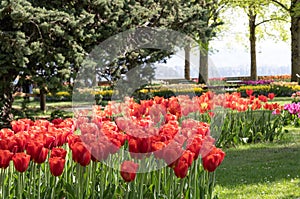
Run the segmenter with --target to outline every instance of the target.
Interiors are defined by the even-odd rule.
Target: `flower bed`
[[[73,119],[56,119],[51,122],[44,120],[33,121],[28,119],[22,119],[12,122],[12,129],[0,129],[0,167],[1,197],[35,198],[39,197],[50,198],[148,198],[154,197],[177,198],[213,198],[214,172],[225,157],[225,153],[218,147],[260,141],[272,141],[281,137],[283,125],[280,121],[282,106],[267,101],[273,99],[274,94],[255,96],[248,90],[248,98],[242,98],[240,93],[226,94],[218,94],[207,92],[200,96],[191,97],[183,95],[167,98],[157,96],[149,100],[140,100],[138,104],[133,98],[125,98],[124,102],[109,102],[106,107],[96,106],[90,111],[78,111]]]
[[[292,94],[293,93],[300,90],[300,86],[295,82],[273,82],[268,85],[250,85],[240,86],[237,90],[237,91],[242,93],[242,96],[246,96],[246,90],[252,90],[255,92],[252,94],[257,95],[266,95],[269,93],[273,93],[277,96],[291,96]]]
[[[181,115],[176,97],[169,100],[161,98],[154,98],[158,101],[153,100],[138,104],[131,100],[125,102],[129,116],[116,117],[124,104],[115,104],[111,103],[103,110],[98,107],[94,109],[95,115],[91,118],[84,116],[85,112],[81,111],[76,119],[56,119],[51,122],[44,120],[32,121],[28,119],[22,119],[12,122],[12,129],[2,129],[0,135],[1,139],[0,162],[1,197],[5,198],[11,196],[22,198],[108,198],[148,198],[154,195],[158,197],[177,198],[185,197],[192,198],[213,198],[214,175],[213,171],[220,165],[225,155],[223,151],[214,146],[214,140],[209,133],[209,124],[187,118],[179,121]],[[156,126],[160,118],[156,118],[162,106],[167,109],[165,120],[160,126]],[[148,113],[146,108],[153,105],[154,109]],[[156,164],[150,168],[149,164]],[[120,170],[119,174],[114,170]],[[164,106],[166,102],[169,106]]]
[[[269,84],[275,81],[273,80],[256,80],[258,81],[249,80],[245,81],[247,80],[243,81],[242,80],[241,84],[248,85],[262,85]]]

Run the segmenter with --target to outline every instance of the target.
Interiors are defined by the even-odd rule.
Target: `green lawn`
[[[41,111],[40,108],[40,102],[37,100],[30,100],[32,101],[25,103],[27,104],[23,104],[23,98],[17,98],[14,100],[13,107],[15,110],[15,117],[18,118],[26,117],[34,119],[42,118],[46,118],[50,116],[54,111],[59,112],[61,111],[64,115],[64,116],[68,116],[71,117],[72,115],[72,101],[47,102],[46,105],[46,111]]]
[[[226,155],[224,161],[217,171],[217,181],[216,192],[220,198],[236,198],[267,199],[300,198],[300,129],[293,128],[289,128],[289,133],[285,136],[285,140],[277,143],[264,143],[241,146],[237,147],[238,148],[225,149]]]
[[[48,101],[47,104],[47,108],[49,109],[53,109],[62,108],[60,107],[68,108],[72,107],[72,101],[60,101],[54,102]],[[38,109],[40,106],[40,102],[37,100],[30,100],[30,102],[26,103],[26,107],[29,109]],[[23,98],[17,98],[14,100],[13,107],[16,108],[21,108],[22,106]]]
[[[291,103],[292,99],[291,97],[276,97],[270,102],[276,102],[282,105],[289,103]]]

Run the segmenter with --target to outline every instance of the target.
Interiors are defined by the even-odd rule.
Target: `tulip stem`
[[[143,199],[143,187],[144,181],[145,173],[140,173],[141,177],[140,186],[139,184],[140,188],[139,195],[139,199]],[[141,163],[141,168],[144,168],[144,160],[142,160]]]
[[[29,179],[30,179],[27,185],[29,188],[29,193],[28,191],[29,197],[31,197],[32,191],[31,181],[32,181],[33,172],[32,168],[33,170],[33,164],[32,166],[33,162],[31,161],[30,160],[29,166],[31,169],[30,170]]]
[[[97,162],[91,162],[92,171],[90,176],[91,182],[92,183],[91,186],[91,198],[94,199],[95,197],[95,192],[94,194],[95,190],[95,180],[96,170],[96,166]]]
[[[161,193],[160,195],[161,183],[161,171],[156,172],[158,173],[158,188],[157,186],[158,192],[158,197],[160,197]]]
[[[0,193],[3,199],[4,192],[3,188],[4,184],[3,173],[3,169],[0,169],[0,182],[2,186],[1,185]]]
[[[210,198],[214,198],[211,196],[213,196],[213,192],[215,184],[215,180],[216,172],[211,172],[209,176],[211,177],[210,180],[212,182],[209,182],[210,187],[209,188],[209,194]]]
[[[38,174],[38,199],[40,199],[40,193],[41,189],[40,191],[41,183],[41,165],[39,165]]]
[[[13,178],[8,177],[8,182],[7,180],[8,185],[4,183],[5,181],[6,176],[10,176],[6,174],[6,169],[0,169],[1,171],[1,176],[2,174],[1,179],[2,189],[1,191],[2,195],[2,199],[6,199],[7,198],[6,195],[6,187],[10,187],[9,180]],[[8,194],[9,196],[9,192],[8,190]]]
[[[129,199],[130,188],[130,184],[132,183],[128,182],[127,185],[127,190],[125,199]]]
[[[192,175],[189,175],[188,178],[188,188],[189,192],[188,190],[189,194],[189,198],[193,198],[190,196],[192,195],[191,192],[191,183],[192,179],[191,181]],[[195,197],[194,195],[193,197]]]
[[[22,198],[22,193],[21,190],[22,192],[21,181],[21,174],[22,173],[18,172],[18,180],[17,184],[18,188],[18,198]]]
[[[184,179],[180,179],[180,187],[179,198],[183,198],[184,196],[184,188],[185,180]]]
[[[107,178],[108,174],[107,172],[105,176],[104,168],[104,164],[102,163],[100,163],[100,179],[101,177],[100,192],[101,193],[100,197],[103,198],[104,190],[105,186],[106,188],[106,183],[108,178],[108,176]]]
[[[35,197],[36,189],[36,178],[35,180],[36,174],[36,163],[33,163],[33,173],[32,171],[33,175],[32,178],[34,190],[33,191],[33,198],[37,198]]]
[[[83,198],[82,193],[82,181],[80,181],[78,180],[83,180],[82,172],[82,168],[80,164],[77,164],[77,170],[76,168],[77,178],[77,184],[79,187],[77,189],[77,194],[78,198],[82,199]]]
[[[197,191],[197,186],[196,179],[198,179],[198,160],[197,158],[194,162],[194,172],[193,176],[195,176],[195,179],[193,179],[193,183],[194,187],[193,186],[194,190],[194,198],[198,198],[199,197]]]

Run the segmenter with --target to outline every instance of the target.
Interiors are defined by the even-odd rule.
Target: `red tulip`
[[[144,154],[140,153],[139,148],[139,144],[137,139],[133,139],[133,138],[129,140],[128,143],[129,151],[132,158],[140,159],[144,156],[142,155]]]
[[[179,159],[178,162],[182,162],[180,161],[187,163],[189,167],[190,166],[191,166],[193,162],[195,154],[192,152],[188,150],[187,150],[185,151],[184,151],[182,155]]]
[[[67,152],[65,149],[61,148],[53,148],[51,151],[50,159],[51,158],[56,157],[60,157],[64,159],[65,159]]]
[[[269,93],[268,96],[268,97],[271,101],[275,96],[275,94],[273,93]]]
[[[64,159],[60,157],[53,157],[49,159],[50,171],[53,176],[60,176],[63,172],[65,163],[65,159]]]
[[[46,161],[46,160],[48,153],[49,150],[43,147],[41,151],[40,152],[39,156],[34,159],[35,162],[39,164],[40,164]]]
[[[261,106],[260,100],[254,100],[254,102],[251,107],[252,110],[256,110],[261,108],[262,104]]]
[[[20,172],[25,172],[27,169],[29,165],[30,159],[30,155],[28,155],[23,152],[21,153],[16,153],[12,158],[14,165],[15,169]]]
[[[62,118],[57,118],[55,120],[54,118],[51,122],[55,125],[58,125],[64,121]]]
[[[168,166],[172,168],[176,165],[178,158],[182,155],[183,151],[183,150],[179,144],[175,142],[171,142],[173,143],[169,143],[166,147],[162,149],[162,158],[164,159]]]
[[[12,132],[12,130],[7,128],[4,128],[0,130],[0,139],[2,139],[13,136],[15,134],[13,130]]]
[[[246,93],[249,97],[250,96],[253,94],[253,90],[250,89],[249,91],[247,88]]]
[[[73,144],[71,148],[72,152],[72,157],[74,161],[78,163],[82,166],[86,166],[90,163],[91,159],[91,155],[90,151],[86,148],[82,142],[75,142],[77,143]]]
[[[159,141],[155,142],[153,142],[151,147],[153,148],[151,149],[153,152],[154,156],[158,159],[162,159],[163,157],[163,150],[166,146],[167,145],[163,142]]]
[[[29,125],[24,122],[25,121],[19,120],[17,121],[15,120],[11,122],[12,130],[16,133],[21,132],[27,130],[28,130],[29,126]]]
[[[44,148],[44,144],[43,146],[42,142],[36,141],[32,141],[31,143],[30,141],[26,147],[26,153],[31,156],[31,159],[35,162],[40,164],[44,162],[45,162],[46,159],[48,154],[48,149]]]
[[[54,144],[56,139],[54,135],[48,134],[44,134],[43,143],[44,143],[44,147],[50,149],[54,147]]]
[[[120,170],[121,175],[124,180],[124,181],[129,182],[133,181],[135,179],[136,173],[139,167],[139,165],[131,161],[124,161],[121,165],[121,172]]]
[[[263,95],[259,95],[258,98],[259,100],[263,102],[267,102],[267,97]]]
[[[215,147],[206,155],[206,156],[202,158],[202,161],[204,169],[210,172],[216,171],[215,170],[222,162],[225,156],[225,154],[222,150]]]
[[[8,167],[11,159],[12,159],[13,155],[13,153],[12,153],[8,150],[0,150],[0,168],[4,168],[4,169]]]
[[[0,139],[0,150],[8,150],[9,149],[8,145],[9,143],[9,139]]]
[[[188,165],[185,161],[179,161],[176,166],[175,166],[173,170],[174,170],[175,175],[179,178],[183,178],[186,177],[188,170],[189,166]]]
[[[203,138],[201,134],[199,134],[192,137],[193,138],[188,139],[188,143],[187,148],[188,150],[194,153],[194,159],[197,159],[200,152],[200,150],[202,146]]]
[[[89,145],[91,149],[91,155],[92,155],[91,157],[92,161],[102,161],[106,159],[107,159],[107,158],[110,153],[110,149],[114,146],[110,146],[113,144],[108,144],[106,145],[100,142],[94,142]]]
[[[22,152],[25,150],[25,139],[24,137],[15,135],[15,136],[8,140],[8,148],[11,152],[15,153]]]

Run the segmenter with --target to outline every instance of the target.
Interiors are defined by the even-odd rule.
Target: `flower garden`
[[[282,129],[286,125],[300,126],[300,101],[298,104],[299,91],[292,94],[294,101],[284,105],[274,102],[274,98],[278,93],[269,92],[277,89],[266,88],[263,93],[248,86],[241,86],[239,92],[225,93],[217,93],[210,91],[203,91],[201,95],[190,96],[181,94],[167,98],[159,96],[137,101],[128,97],[122,102],[109,101],[106,106],[95,105],[91,111],[80,110],[75,112],[73,118],[57,118],[51,121],[45,120],[18,119],[11,122],[11,129],[5,128],[0,130],[0,198],[6,198],[218,198],[214,191],[215,185],[216,171],[226,157],[225,148],[252,143],[273,142],[282,138],[286,132]],[[293,91],[298,87],[294,85],[289,88]]]

